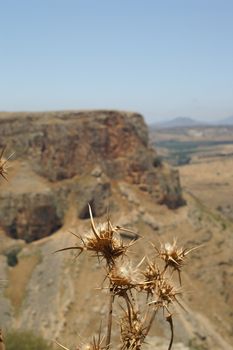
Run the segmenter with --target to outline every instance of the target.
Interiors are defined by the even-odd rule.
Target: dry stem
[[[172,348],[173,341],[174,337],[174,328],[173,323],[172,316],[171,314],[167,316],[166,319],[170,326],[171,332],[171,337],[169,345],[168,350],[171,350]]]
[[[112,317],[113,307],[114,299],[114,295],[111,290],[111,287],[110,290],[109,304],[108,315],[108,319],[107,328],[106,345],[106,349],[108,350],[110,347],[111,336],[112,324]]]

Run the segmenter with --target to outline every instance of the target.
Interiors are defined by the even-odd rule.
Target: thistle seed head
[[[175,302],[177,302],[182,308],[182,306],[176,297],[182,293],[167,280],[165,279],[161,279],[158,283],[156,287],[156,290],[154,296],[157,298],[149,304],[153,304],[158,308],[166,309],[170,315],[169,306]]]
[[[107,264],[110,268],[115,265],[115,260],[120,257],[124,256],[129,248],[133,245],[135,241],[125,244],[120,237],[120,231],[125,230],[118,226],[114,227],[109,219],[104,223],[100,224],[96,226],[94,222],[90,205],[89,206],[89,210],[91,222],[91,231],[87,235],[83,237],[79,235],[72,233],[81,241],[81,245],[60,249],[57,251],[62,251],[76,249],[80,251],[79,255],[84,251],[90,251],[94,253],[94,256],[97,256],[98,258],[105,259]]]
[[[121,327],[121,337],[123,345],[122,349],[139,350],[144,342],[145,336],[145,327],[143,322],[140,317],[139,313],[132,313],[132,315],[131,316],[126,313],[126,314],[121,320],[120,329]]]
[[[124,244],[120,237],[121,228],[117,226],[115,228],[109,219],[104,223],[96,226],[94,222],[90,205],[89,206],[89,210],[91,222],[91,232],[83,240],[84,246],[86,250],[93,251],[97,257],[105,258],[107,265],[114,265],[117,258],[124,256],[129,248],[133,243]]]
[[[94,252],[97,256],[106,259],[107,264],[113,264],[115,259],[125,254],[127,247],[123,243],[117,231],[109,223],[105,223],[97,226],[94,230],[84,237],[83,242],[84,240],[84,245],[86,250]]]
[[[141,285],[141,290],[143,290],[147,292],[147,297],[151,296],[155,293],[156,287],[158,283],[162,278],[162,275],[160,270],[156,263],[148,261],[147,264],[145,271],[142,272],[142,273],[144,277],[144,281]]]
[[[159,256],[165,261],[166,265],[167,266],[171,267],[176,270],[181,269],[184,263],[185,255],[185,249],[177,247],[177,243],[175,239],[172,244],[167,242],[163,245],[161,245],[161,247],[159,251]]]
[[[120,292],[129,290],[130,289],[135,288],[140,284],[139,275],[139,270],[136,268],[132,268],[132,265],[130,264],[121,263],[121,264],[116,265],[110,270],[109,274],[109,278],[111,282],[114,294],[120,294]]]
[[[154,247],[158,253],[158,255],[165,263],[165,270],[170,267],[173,271],[177,271],[179,278],[180,286],[181,284],[181,270],[185,263],[186,256],[192,251],[198,248],[199,247],[192,248],[188,250],[177,246],[177,242],[175,238],[172,244],[168,242],[164,244],[161,244],[160,249],[159,249],[154,246]]]

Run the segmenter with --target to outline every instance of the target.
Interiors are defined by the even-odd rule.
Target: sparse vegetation
[[[196,340],[197,339],[191,339],[189,343],[190,350],[207,350],[209,349],[205,346],[207,345],[202,344],[198,344]]]
[[[154,159],[153,161],[153,165],[154,167],[158,167],[162,165],[162,157],[157,155]]]
[[[40,336],[35,334],[31,331],[12,331],[8,333],[7,333],[5,337],[5,345],[7,350],[51,350],[51,347],[49,343],[44,339]]]
[[[192,158],[192,155],[198,154],[205,151],[217,146],[228,145],[232,145],[232,141],[183,141],[171,140],[169,141],[160,141],[155,144],[156,148],[164,148],[168,150],[168,155],[164,157],[165,160],[174,165],[182,165],[189,164]]]
[[[6,253],[8,266],[14,267],[15,266],[18,264],[18,254],[20,250],[21,249],[17,247],[17,248],[12,249]]]
[[[6,296],[10,299],[14,307],[16,312],[18,311],[24,298],[28,281],[34,269],[40,260],[40,254],[33,254],[35,255],[30,255],[22,257],[14,268],[9,271],[8,280],[8,286],[5,292]]]

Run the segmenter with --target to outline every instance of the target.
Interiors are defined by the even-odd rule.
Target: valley
[[[212,159],[219,158],[233,157],[233,126],[229,125],[209,126],[199,126],[167,128],[158,129],[154,127],[150,129],[150,137],[151,143],[156,149],[159,155],[168,162],[173,165],[182,165],[190,163],[207,162]]]

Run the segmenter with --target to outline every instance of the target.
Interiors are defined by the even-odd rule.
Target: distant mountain
[[[190,127],[207,124],[188,117],[177,117],[173,119],[168,121],[163,122],[155,123],[152,125],[151,126],[152,130],[154,128],[167,128],[186,127]]]
[[[217,124],[224,125],[233,125],[233,116],[230,116],[226,118],[218,121]]]

